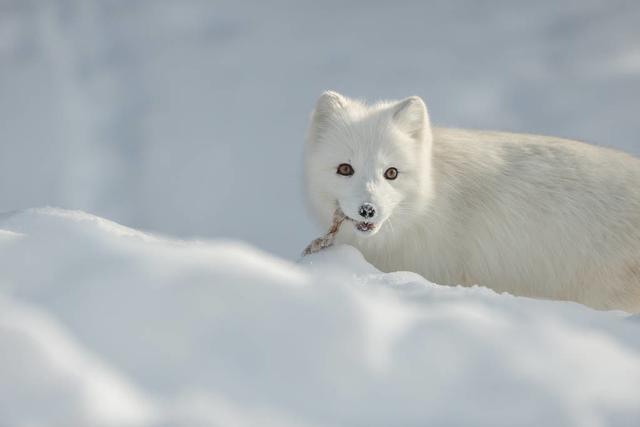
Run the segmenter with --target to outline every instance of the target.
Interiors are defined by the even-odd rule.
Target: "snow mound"
[[[0,215],[0,411],[3,423],[11,426],[58,425],[141,426],[378,426],[403,425],[572,426],[637,425],[640,414],[640,323],[615,312],[598,312],[573,303],[534,300],[496,294],[484,288],[439,287],[410,272],[383,274],[371,266],[352,247],[335,247],[294,264],[233,241],[180,241],[142,233],[85,213],[45,208]]]

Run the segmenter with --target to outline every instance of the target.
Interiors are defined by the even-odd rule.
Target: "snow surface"
[[[629,0],[590,0],[381,2],[218,0],[0,0],[0,212],[49,205],[80,209],[141,229],[177,236],[228,237],[245,240],[183,241],[142,232],[78,211],[35,209],[0,215],[0,427],[69,426],[422,426],[426,425],[523,426],[640,426],[640,322],[620,313],[599,313],[576,304],[515,298],[479,288],[451,288],[434,285],[411,273],[382,274],[366,263],[354,248],[337,247],[296,264],[261,251],[293,259],[317,233],[304,211],[301,177],[303,140],[311,107],[322,90],[333,89],[370,100],[421,95],[436,124],[528,132],[575,138],[640,154],[640,2]]]
[[[640,322],[619,312],[600,312],[572,303],[534,300],[497,294],[484,288],[442,287],[407,272],[384,274],[367,264],[357,250],[348,246],[335,247],[294,264],[235,241],[182,241],[146,234],[82,212],[44,208],[4,214],[0,220],[0,426],[34,426],[386,426],[463,425],[488,426],[637,426],[640,420]]]
[[[426,100],[435,124],[526,132],[562,136],[617,147],[640,155],[640,2],[633,0],[441,0],[437,1],[155,0],[0,0],[0,211],[49,205],[84,210],[134,227],[184,237],[229,237],[241,239],[277,255],[294,257],[316,232],[304,211],[301,179],[303,139],[311,109],[322,90],[331,89],[371,100],[419,95]]]

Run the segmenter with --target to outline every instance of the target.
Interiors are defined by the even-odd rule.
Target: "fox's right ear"
[[[313,122],[317,125],[321,126],[325,125],[330,118],[339,110],[344,109],[348,102],[347,98],[334,91],[325,91],[318,99],[312,116]]]

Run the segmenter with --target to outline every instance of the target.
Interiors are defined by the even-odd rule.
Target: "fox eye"
[[[389,180],[394,180],[396,179],[398,175],[398,171],[395,167],[391,167],[386,170],[384,174],[384,177]]]
[[[337,169],[337,173],[344,176],[350,176],[354,174],[354,170],[352,166],[348,163],[344,163],[339,165]]]

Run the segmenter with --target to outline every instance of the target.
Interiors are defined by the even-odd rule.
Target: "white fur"
[[[633,312],[640,312],[640,160],[624,153],[565,139],[521,134],[432,128],[424,103],[417,97],[368,105],[332,92],[325,92],[318,101],[309,130],[306,153],[306,187],[311,210],[323,226],[328,226],[338,204],[348,217],[358,219],[358,207],[367,201],[377,208],[374,232],[366,234],[357,230],[352,222],[344,223],[336,241],[356,246],[370,262],[383,271],[410,270],[440,284],[480,285],[517,295],[575,301],[600,309],[621,309]],[[356,173],[350,177],[338,175],[336,169],[340,163],[351,163]],[[395,166],[400,174],[393,182],[384,178],[384,170]]]

